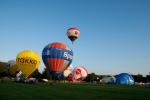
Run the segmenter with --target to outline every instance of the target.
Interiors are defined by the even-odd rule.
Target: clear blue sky
[[[41,55],[44,46],[50,43],[58,41],[66,44],[73,49],[74,53],[74,57],[72,65],[77,66],[82,65],[86,67],[90,73],[94,72],[97,74],[117,74],[123,72],[129,72],[133,74],[148,74],[150,71],[150,0],[0,0],[0,61],[7,61],[13,59],[15,59],[17,54],[22,50],[26,49],[30,49],[36,51]],[[79,39],[72,45],[70,41],[66,35],[66,30],[71,27],[76,27],[80,29],[81,33]],[[45,67],[42,60],[40,70]]]

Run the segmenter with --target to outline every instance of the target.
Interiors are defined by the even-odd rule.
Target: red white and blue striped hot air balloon
[[[48,69],[49,71],[52,75],[53,79],[59,79],[62,75],[63,77],[63,71],[71,64],[73,57],[73,51],[66,45],[62,43],[56,42],[49,44],[43,49],[42,56],[43,61],[45,65]]]
[[[80,33],[79,29],[75,28],[70,28],[67,30],[67,34],[68,38],[72,41],[72,43],[79,37]]]

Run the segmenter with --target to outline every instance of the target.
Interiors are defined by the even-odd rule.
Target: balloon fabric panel
[[[65,61],[63,59],[56,59],[56,58],[54,58],[52,59],[52,58],[48,59],[48,61],[50,64],[49,66],[52,66],[50,68],[51,71],[55,71],[55,72],[62,72],[63,71],[63,69],[65,69],[65,68],[59,68],[59,66],[62,66],[63,62]],[[54,63],[50,63],[50,62],[54,62]],[[58,63],[55,63],[55,62],[58,62]],[[53,66],[53,67],[52,67]]]

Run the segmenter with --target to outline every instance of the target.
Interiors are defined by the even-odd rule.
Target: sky
[[[15,60],[18,53],[23,50],[30,49],[38,52],[40,56],[44,47],[48,44],[54,42],[60,42],[64,43],[70,47],[74,51],[74,56],[72,64],[74,67],[79,66],[85,66],[88,70],[89,73],[104,74],[111,75],[118,74],[124,72],[135,74],[149,74],[150,70],[150,5],[150,0],[0,0],[0,61],[4,61],[6,62],[13,59]],[[66,33],[67,29],[71,27],[77,27],[80,31],[80,35],[78,39],[72,44],[70,40],[67,38]],[[45,67],[43,62],[41,58],[41,62],[39,70],[41,71]]]

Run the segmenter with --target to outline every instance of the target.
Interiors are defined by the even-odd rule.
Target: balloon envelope
[[[79,29],[75,28],[69,28],[67,31],[67,35],[69,39],[73,42],[79,37],[80,33]]]
[[[134,79],[130,74],[126,73],[122,73],[116,76],[116,84],[130,85],[134,84]]]
[[[78,80],[83,80],[87,77],[88,73],[87,69],[86,68],[82,66],[80,66],[76,67],[73,71],[72,75],[73,77],[73,79]]]
[[[48,69],[51,74],[52,72],[52,76],[57,76],[58,74],[58,76],[62,73],[63,73],[64,70],[68,68],[67,67],[71,64],[73,57],[73,53],[71,49],[66,45],[62,43],[58,42],[54,42],[54,43],[49,44],[43,49],[42,56],[43,61],[45,65]]]
[[[34,51],[30,50],[23,50],[25,51],[21,51],[20,54],[19,52],[16,58],[16,63],[19,68],[21,71],[24,77],[26,78],[36,70],[39,66],[40,62],[40,58],[39,54]]]
[[[101,81],[101,83],[114,84],[116,82],[116,78],[112,76],[105,76],[107,77],[103,77]]]
[[[73,69],[70,67],[69,66],[66,70],[65,69],[63,73],[64,77],[68,77],[69,75],[70,74],[71,74]]]

